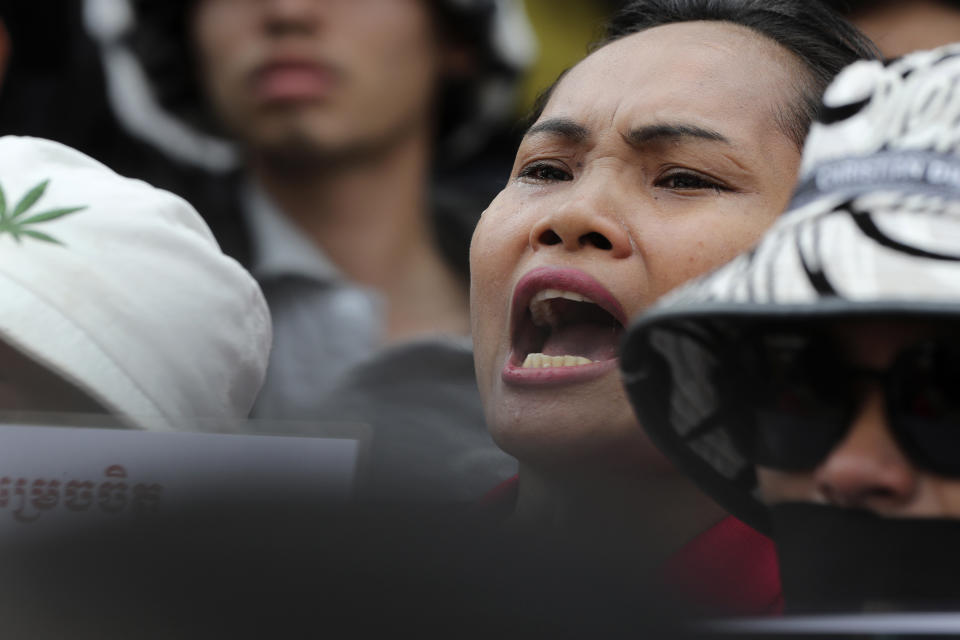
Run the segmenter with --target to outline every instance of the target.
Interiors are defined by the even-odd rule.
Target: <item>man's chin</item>
[[[403,122],[392,123],[392,126],[358,123],[356,118],[346,117],[342,113],[305,109],[298,110],[279,110],[260,114],[249,121],[246,126],[233,127],[249,152],[265,161],[288,167],[319,165],[331,167],[361,164],[377,160],[425,129],[418,129],[413,123]]]
[[[270,135],[262,134],[248,141],[246,145],[253,154],[264,162],[272,166],[297,166],[331,162],[333,158],[348,154],[342,144],[320,138],[310,132],[296,129],[280,132],[270,132]]]
[[[254,156],[267,166],[274,169],[294,172],[301,170],[326,169],[359,165],[370,162],[381,155],[382,148],[361,140],[347,141],[337,138],[323,138],[312,131],[281,136],[265,137],[252,141],[247,145]]]

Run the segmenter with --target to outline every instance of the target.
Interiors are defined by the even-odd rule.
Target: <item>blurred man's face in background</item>
[[[951,447],[950,433],[960,428],[955,407],[960,406],[956,391],[957,337],[956,331],[942,330],[923,324],[888,321],[844,323],[831,330],[838,363],[875,374],[861,375],[843,392],[852,403],[845,429],[814,469],[807,471],[787,471],[758,466],[758,479],[763,499],[768,503],[807,502],[872,511],[880,516],[907,518],[960,518],[960,479],[935,472],[924,463],[925,455],[960,460],[960,448]],[[890,421],[899,419],[907,438],[918,443],[919,454],[906,452]],[[875,372],[889,372],[898,361],[900,374],[880,374],[892,382],[882,382]],[[946,346],[924,352],[917,349],[938,342]],[[809,394],[798,391],[793,396],[809,400]],[[835,389],[828,394],[832,399],[842,395]],[[891,395],[899,407],[890,408]],[[829,426],[820,424],[821,431]]]
[[[441,57],[429,8],[424,0],[199,0],[193,16],[193,35],[200,65],[201,80],[216,115],[241,142],[259,153],[326,158],[365,156],[429,127]]]

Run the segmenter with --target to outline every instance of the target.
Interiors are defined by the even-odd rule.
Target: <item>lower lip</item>
[[[521,386],[553,386],[580,383],[596,379],[617,368],[619,362],[618,358],[589,364],[565,367],[524,368],[508,362],[503,369],[501,376],[505,383]]]
[[[335,84],[335,79],[332,74],[322,69],[314,67],[279,67],[260,72],[255,81],[255,91],[261,100],[267,102],[313,100],[325,97],[332,91]]]

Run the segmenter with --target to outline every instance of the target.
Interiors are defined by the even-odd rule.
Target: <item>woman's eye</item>
[[[699,174],[687,172],[675,173],[664,176],[657,181],[656,186],[669,189],[680,190],[702,190],[711,189],[719,192],[726,191],[730,191],[730,189],[716,181]]]
[[[535,163],[522,168],[519,173],[519,177],[543,182],[566,181],[572,180],[572,176],[566,171],[554,165],[543,163]]]

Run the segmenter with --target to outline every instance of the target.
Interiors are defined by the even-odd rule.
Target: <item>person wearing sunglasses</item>
[[[727,265],[678,289],[635,322],[624,342],[621,363],[627,389],[642,424],[654,442],[715,499],[740,518],[775,538],[788,611],[877,610],[956,607],[960,602],[959,557],[951,552],[960,536],[960,123],[960,44],[888,62],[858,62],[844,70],[824,94],[821,114],[807,141],[798,184],[790,207],[754,248]]]

